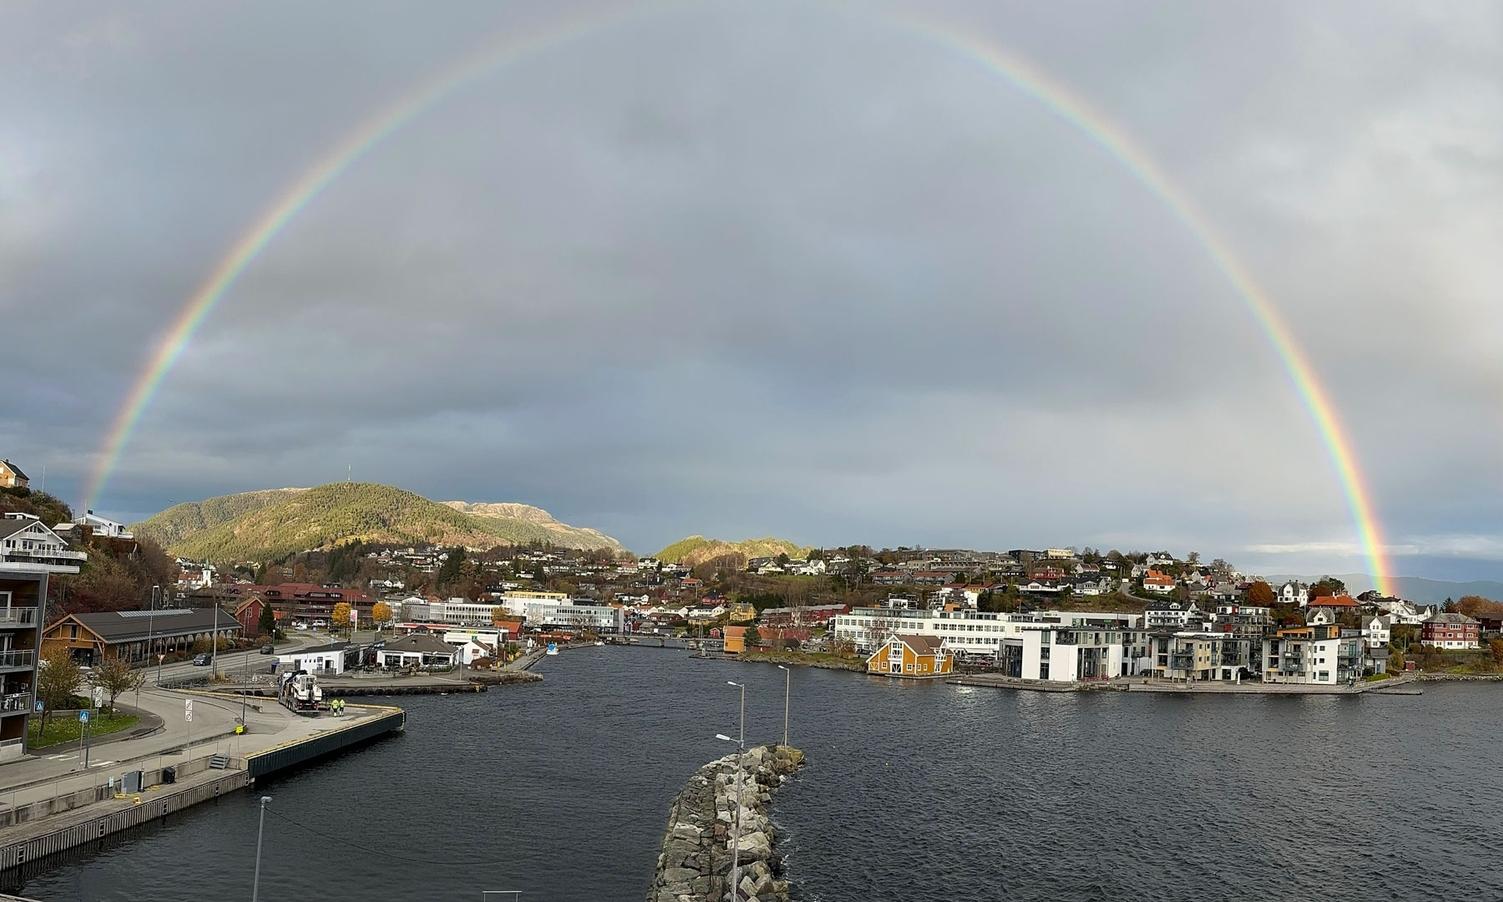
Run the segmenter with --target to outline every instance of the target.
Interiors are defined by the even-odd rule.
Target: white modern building
[[[349,643],[345,642],[338,642],[316,647],[300,648],[277,654],[278,670],[282,672],[295,672],[300,670],[319,675],[333,675],[342,674],[345,670],[345,661]]]
[[[1141,619],[1138,615],[1093,612],[1045,611],[1012,614],[969,610],[917,610],[885,607],[881,608],[860,608],[832,618],[833,632],[837,641],[849,641],[860,651],[869,653],[879,647],[893,632],[929,636],[941,640],[946,650],[971,655],[994,656],[1000,652],[1006,640],[1023,640],[1025,631],[1043,629],[1066,630],[1105,630],[1118,632],[1136,628]],[[1042,638],[1035,637],[1031,642],[1045,643]]]
[[[1280,630],[1275,636],[1266,638],[1262,642],[1263,681],[1268,682],[1334,685],[1361,678],[1363,674],[1363,639],[1359,630],[1344,631],[1337,625],[1318,625]]]
[[[33,515],[17,512],[9,512],[0,521],[0,570],[46,571],[56,573],[78,573],[80,566],[88,559],[85,552],[71,550],[63,539]]]
[[[1199,621],[1204,615],[1193,601],[1182,602],[1178,601],[1162,601],[1149,603],[1144,610],[1144,625],[1146,629],[1185,629],[1193,620]]]

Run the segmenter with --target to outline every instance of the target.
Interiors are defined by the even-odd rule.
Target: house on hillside
[[[953,667],[953,657],[942,648],[941,640],[934,636],[904,635],[894,633],[867,658],[867,673],[910,678],[933,677],[949,674]]]
[[[1172,592],[1175,587],[1175,578],[1169,574],[1150,568],[1143,577],[1143,588],[1147,591],[1165,594]]]
[[[1297,605],[1302,608],[1308,604],[1308,587],[1296,581],[1290,581],[1283,584],[1279,589],[1277,595],[1277,602],[1284,605]]]
[[[88,560],[85,552],[71,550],[63,538],[33,515],[19,512],[6,513],[0,524],[0,569],[44,570],[56,573],[78,573],[80,566]]]
[[[18,488],[22,489],[29,488],[29,478],[19,467],[7,459],[0,459],[0,488]]]

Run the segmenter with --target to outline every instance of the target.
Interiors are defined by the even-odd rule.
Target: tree
[[[116,699],[119,694],[140,688],[144,681],[145,671],[132,668],[129,664],[119,657],[110,657],[95,669],[93,675],[93,684],[103,689],[108,697],[108,709],[112,714],[115,709]]]
[[[1495,667],[1503,666],[1503,638],[1494,638],[1489,640],[1488,645],[1490,651],[1494,662]]]
[[[1245,594],[1245,601],[1250,605],[1262,607],[1272,607],[1275,600],[1275,593],[1271,586],[1265,581],[1259,580],[1249,584]]]
[[[441,587],[449,584],[459,579],[467,554],[462,546],[448,550],[446,558],[439,567],[436,579],[436,584]]]
[[[747,628],[744,637],[745,645],[748,649],[761,644],[761,639],[757,626],[753,625]]]
[[[379,625],[384,625],[390,623],[393,618],[393,613],[390,605],[384,602],[378,602],[373,605],[371,615],[374,622]]]
[[[258,621],[258,628],[261,633],[274,638],[276,629],[276,625],[275,614],[271,606],[263,600],[262,609]]]
[[[43,703],[41,730],[45,731],[48,719],[54,710],[69,705],[82,680],[82,672],[67,648],[56,648],[45,657],[38,669],[36,698]]]
[[[351,620],[351,608],[349,604],[345,602],[339,602],[334,607],[331,616],[332,621],[330,625],[331,630],[341,629],[349,625]]]

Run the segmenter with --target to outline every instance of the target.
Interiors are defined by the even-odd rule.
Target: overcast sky
[[[912,12],[1027,59],[1114,120],[1191,196],[1293,326],[1350,432],[1401,575],[1503,576],[1503,77],[1503,7],[1495,3],[1305,3],[649,4],[618,18],[607,5],[456,3],[67,4],[48,0],[0,10],[0,376],[0,451],[76,503],[111,419],[176,314],[248,225],[359,123],[488,42],[593,17],[600,21],[457,89],[364,155],[275,236],[207,320],[151,404],[95,508],[128,519],[210,494],[356,478],[397,484],[435,498],[535,503],[569,522],[606,529],[643,554],[687,533],[837,543],[1193,549],[1269,572],[1361,571],[1352,519],[1321,438],[1266,338],[1194,236],[1117,160],[1049,109],[964,55],[901,23]]]

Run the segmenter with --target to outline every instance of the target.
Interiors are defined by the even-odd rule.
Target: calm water
[[[843,673],[796,671],[792,740],[810,753],[811,764],[774,805],[802,900],[1178,899],[1503,899],[1503,751],[1503,686],[1428,686],[1423,697],[1226,698],[1017,692],[895,683]],[[480,900],[482,889],[521,889],[525,900],[641,899],[655,858],[669,800],[693,768],[726,750],[712,735],[735,730],[736,695],[726,678],[748,683],[748,740],[774,740],[782,730],[783,673],[771,667],[694,660],[677,651],[600,648],[567,653],[540,665],[547,682],[474,696],[408,699],[408,734],[261,786],[281,817],[267,817],[261,899]],[[6,889],[44,900],[249,898],[259,792],[237,794],[102,849],[75,854]]]

